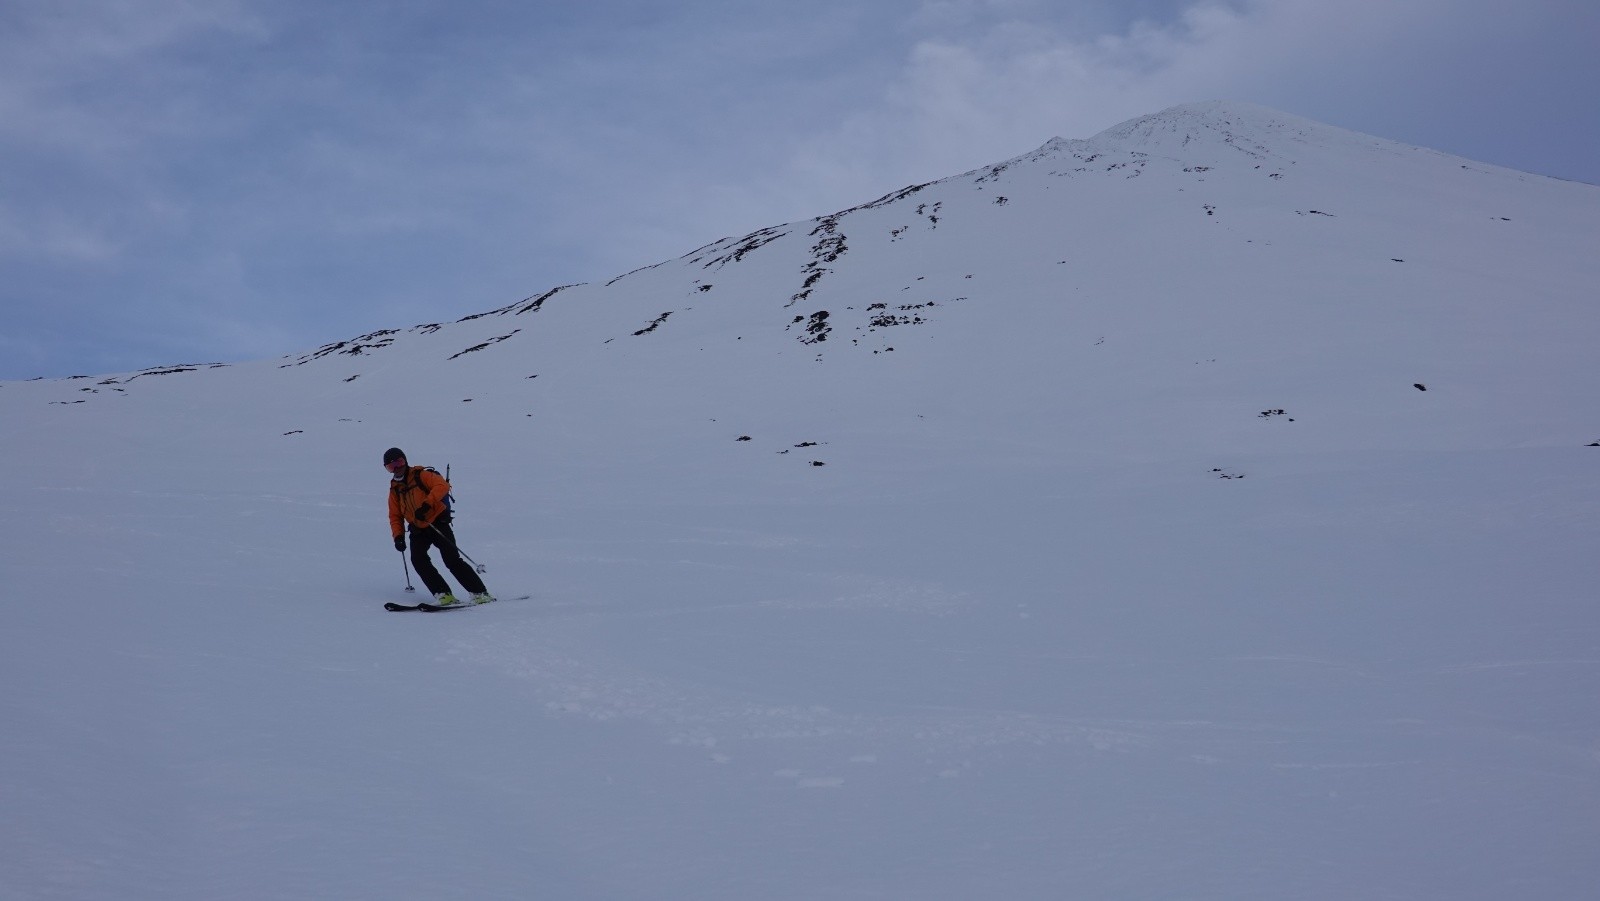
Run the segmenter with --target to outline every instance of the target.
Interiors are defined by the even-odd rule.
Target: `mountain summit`
[[[1172,107],[1160,112],[1131,119],[1082,142],[1063,142],[1104,150],[1140,151],[1193,161],[1209,147],[1223,147],[1256,159],[1276,153],[1292,159],[1295,146],[1345,149],[1384,145],[1405,151],[1412,148],[1327,125],[1260,106],[1234,102],[1213,101]]]
[[[1600,885],[1594,787],[1600,784],[1600,637],[1592,559],[1600,537],[1600,397],[1592,375],[1600,339],[1600,189],[1484,165],[1238,103],[1184,105],[837,212],[731,237],[597,284],[561,286],[458,321],[381,329],[281,359],[0,385],[0,457],[14,464],[0,507],[7,617],[0,643],[6,726],[1,894],[35,898],[837,898],[1578,898]],[[412,575],[390,544],[380,454],[398,444],[414,463],[452,469],[456,535],[504,602],[448,614],[385,613]]]

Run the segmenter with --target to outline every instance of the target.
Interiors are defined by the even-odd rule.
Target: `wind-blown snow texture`
[[[1599,525],[1600,189],[1491,167],[1238,104],[1176,108],[832,215],[726,240],[602,284],[565,287],[459,322],[377,332],[283,360],[0,385],[5,626],[0,631],[0,897],[36,899],[507,899],[1584,898],[1600,881],[1600,624],[1595,591]],[[498,592],[535,597],[446,616],[383,612],[408,596],[384,518],[383,448],[453,472],[460,538]]]

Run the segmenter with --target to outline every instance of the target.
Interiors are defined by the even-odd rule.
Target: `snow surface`
[[[604,284],[571,286],[466,320],[377,333],[282,360],[0,385],[0,451],[12,478],[0,501],[6,621],[0,632],[0,897],[23,899],[1417,899],[1592,898],[1600,875],[1600,623],[1595,594],[1599,529],[1600,189],[1496,168],[1235,103],[1176,108],[831,216],[721,241]],[[387,614],[382,602],[411,600],[387,532],[381,452],[392,444],[454,476],[460,539],[498,593],[534,597],[451,614]]]

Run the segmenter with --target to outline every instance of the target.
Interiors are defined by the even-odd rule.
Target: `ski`
[[[465,602],[446,606],[424,602],[413,605],[406,605],[389,602],[384,603],[384,609],[391,612],[407,612],[411,611],[432,612],[443,612],[468,609],[484,605],[478,605]],[[496,602],[506,600],[524,600],[531,599],[531,594],[522,595],[506,598],[497,598]]]

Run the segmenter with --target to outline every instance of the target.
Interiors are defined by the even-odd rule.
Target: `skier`
[[[445,607],[459,602],[428,556],[429,550],[436,542],[445,565],[471,597],[472,604],[480,604],[494,601],[480,577],[460,556],[451,526],[451,513],[447,501],[450,490],[448,482],[434,470],[424,467],[410,467],[403,451],[398,448],[390,448],[383,455],[384,466],[391,474],[388,510],[395,549],[401,552],[406,550],[405,526],[408,522],[411,536],[411,562],[427,589],[434,594],[436,604]]]

